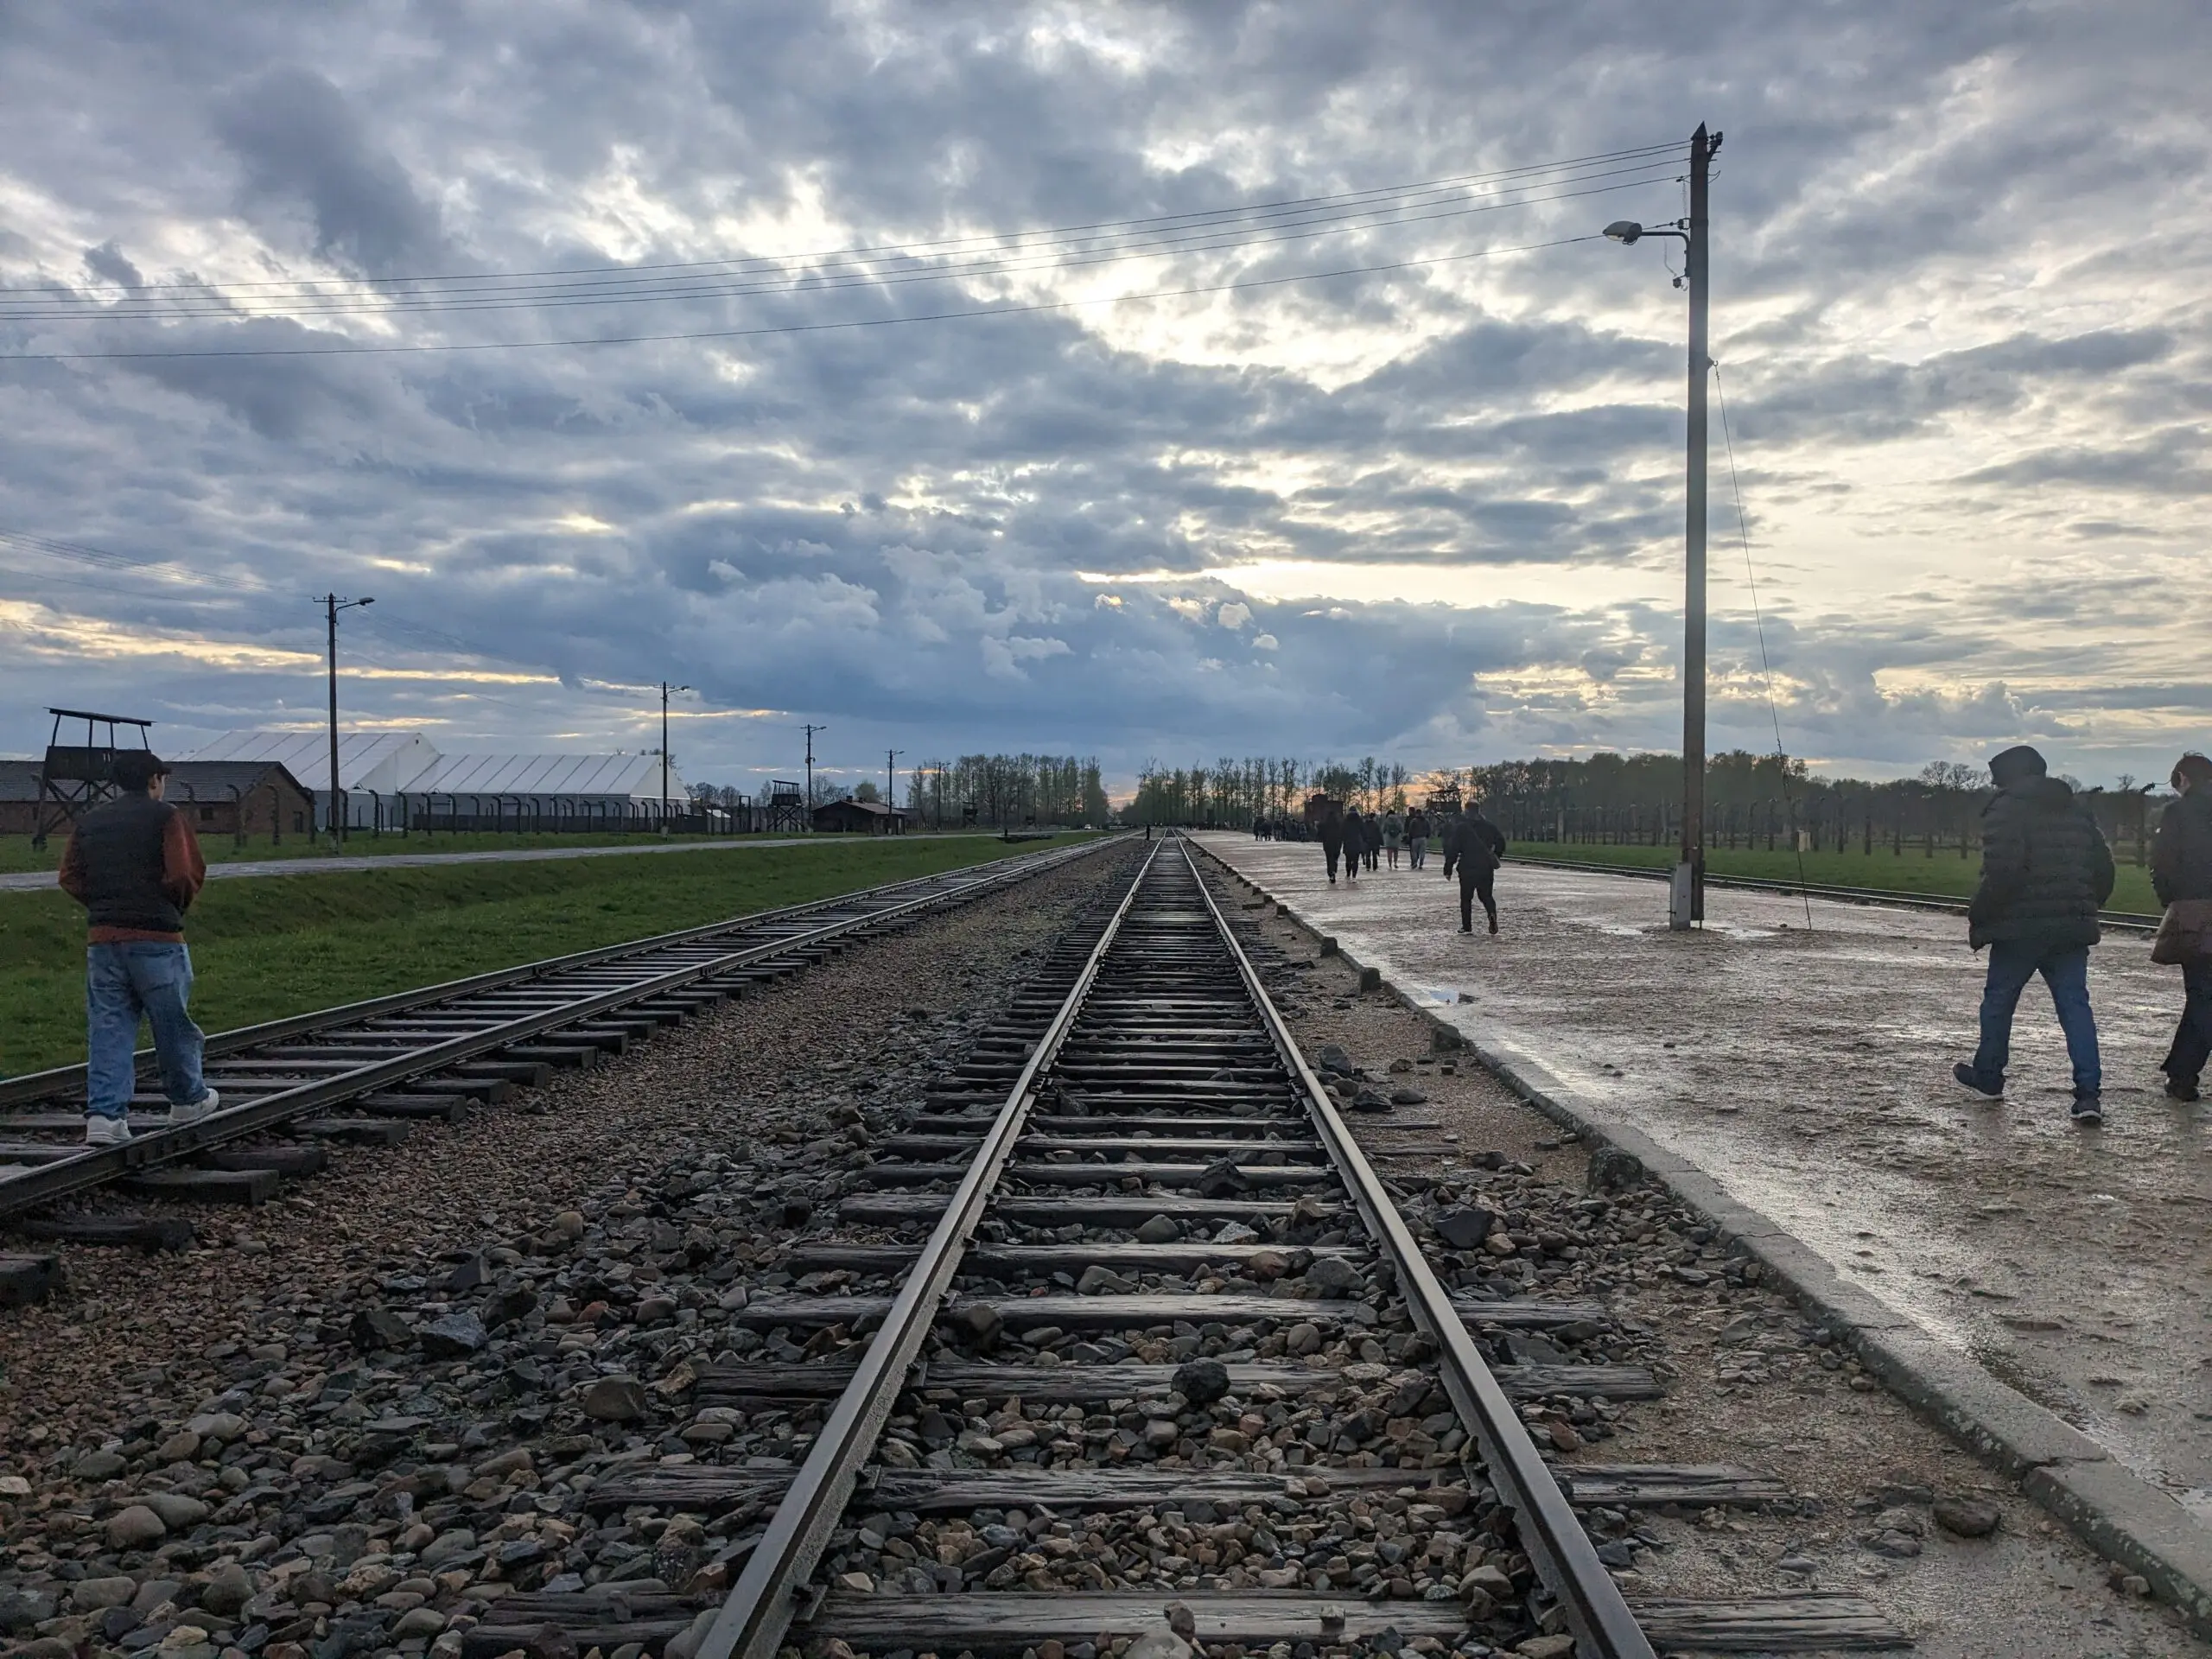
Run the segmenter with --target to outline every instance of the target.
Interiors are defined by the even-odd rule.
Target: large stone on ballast
[[[586,1415],[599,1421],[614,1422],[631,1421],[644,1415],[647,1402],[643,1387],[636,1377],[620,1375],[598,1378],[585,1388],[579,1404]]]

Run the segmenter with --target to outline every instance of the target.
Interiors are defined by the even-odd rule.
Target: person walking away
[[[201,1078],[203,1034],[187,1013],[193,974],[183,933],[183,916],[204,883],[207,870],[194,831],[181,811],[162,800],[168,769],[149,752],[128,751],[117,754],[113,771],[120,795],[87,812],[74,826],[62,859],[59,885],[87,910],[86,1022],[88,1054],[86,1143],[94,1147],[129,1141],[129,1109],[135,1086],[135,1051],[141,1019],[151,1023],[160,1078],[174,1124],[194,1122],[218,1108],[220,1097]]]
[[[1494,936],[1499,931],[1494,892],[1494,877],[1507,844],[1502,831],[1481,811],[1480,803],[1471,803],[1454,822],[1446,837],[1447,862],[1456,864],[1459,882],[1460,932],[1471,933],[1472,901],[1479,897],[1488,920],[1488,931]]]
[[[1442,874],[1448,881],[1452,876],[1456,867],[1459,823],[1464,814],[1463,810],[1456,810],[1449,812],[1440,812],[1435,823],[1440,846],[1443,852]]]
[[[1405,819],[1395,809],[1385,813],[1382,820],[1382,842],[1389,868],[1395,870],[1398,868],[1399,855],[1405,833]]]
[[[1380,815],[1370,811],[1363,816],[1362,820],[1363,842],[1365,853],[1367,870],[1372,873],[1377,868],[1379,854],[1382,844],[1382,820]]]
[[[1357,881],[1365,855],[1367,825],[1356,806],[1346,805],[1344,813],[1344,837],[1346,878],[1348,881]]]
[[[1424,810],[1416,807],[1408,817],[1406,823],[1409,868],[1417,871],[1424,868],[1427,845],[1430,832],[1429,821]]]
[[[1974,1060],[1953,1067],[1957,1082],[1988,1099],[2002,1097],[2013,1014],[2026,984],[2039,974],[2050,988],[2072,1065],[2074,1122],[2089,1127],[2102,1122],[2097,1033],[2088,988],[2088,949],[2101,936],[2097,912],[2112,893],[2116,876],[2112,855],[2094,823],[2065,782],[2048,777],[2044,758],[2030,746],[2017,746],[1993,757],[1990,772],[1999,791],[1983,810],[1981,880],[1967,910],[1971,949],[1991,950],[1980,1013],[1980,1041]]]
[[[2212,759],[2194,751],[2181,756],[2170,778],[2181,796],[2163,811],[2152,852],[2152,880],[2157,897],[2167,909],[2152,951],[2153,962],[2182,967],[2184,992],[2183,1009],[2170,1050],[2160,1068],[2166,1074],[2165,1094],[2179,1102],[2198,1101],[2202,1069],[2212,1052]]]
[[[1330,885],[1336,884],[1338,862],[1344,849],[1345,839],[1345,826],[1341,809],[1336,802],[1331,800],[1324,803],[1320,811],[1317,830],[1324,851]]]

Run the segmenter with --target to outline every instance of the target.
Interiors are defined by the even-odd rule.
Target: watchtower
[[[771,780],[766,796],[766,830],[771,833],[781,832],[801,833],[810,829],[801,784],[795,780]]]
[[[1432,789],[1427,794],[1424,803],[1424,810],[1432,816],[1457,816],[1462,811],[1463,804],[1460,787],[1454,782]]]
[[[135,728],[139,750],[150,748],[146,734],[151,721],[89,711],[49,708],[54,722],[39,779],[37,810],[34,822],[33,847],[43,849],[50,830],[71,825],[86,810],[115,796],[114,764],[118,747],[117,728]],[[64,721],[84,721],[85,741],[82,745],[61,743]],[[101,732],[104,728],[105,743],[95,741]]]

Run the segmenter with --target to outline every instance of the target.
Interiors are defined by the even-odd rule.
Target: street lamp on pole
[[[815,803],[813,736],[827,729],[826,724],[809,722],[804,726],[806,738],[805,766],[806,770],[805,805],[809,817],[808,828],[812,829],[811,817]]]
[[[343,842],[350,811],[342,803],[340,778],[337,675],[336,669],[337,619],[340,611],[372,605],[374,598],[343,599],[329,592],[324,599],[327,613],[327,643],[330,811],[326,827],[332,830],[334,842]]]
[[[886,805],[893,811],[896,811],[896,760],[905,751],[895,749],[887,749],[887,787]]]
[[[1629,219],[1607,225],[1603,234],[1628,246],[1650,235],[1677,238],[1685,245],[1685,270],[1675,284],[1688,290],[1688,319],[1683,687],[1683,803],[1679,861],[1670,883],[1669,924],[1673,930],[1686,931],[1703,919],[1704,848],[1703,830],[1706,758],[1707,463],[1707,386],[1711,366],[1708,348],[1709,265],[1709,177],[1711,159],[1720,149],[1723,135],[1700,124],[1691,138],[1688,217],[1669,227],[1649,227]]]
[[[669,702],[671,692],[684,692],[692,690],[687,685],[671,686],[665,680],[660,683],[661,697],[661,784],[662,829],[665,834],[670,809]]]

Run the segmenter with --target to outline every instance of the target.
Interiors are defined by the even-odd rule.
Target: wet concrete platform
[[[1961,917],[1813,900],[1754,893],[1711,890],[1702,932],[1670,933],[1662,882],[1508,864],[1497,878],[1502,935],[1458,933],[1457,891],[1433,854],[1426,872],[1384,870],[1330,887],[1319,848],[1220,834],[1205,842],[1457,1026],[1517,1045],[1794,1232],[1853,1280],[2084,1430],[2212,1525],[2212,1141],[2202,1109],[2168,1102],[2158,1071],[2180,1005],[2179,971],[2151,964],[2144,935],[2113,934],[2092,954],[2092,992],[2102,1036],[2107,1124],[2095,1131],[2070,1123],[2068,1063],[2046,992],[2034,985],[2020,1005],[2007,1100],[1985,1104],[1949,1079],[1951,1064],[1972,1053],[1983,959],[1967,951]]]

